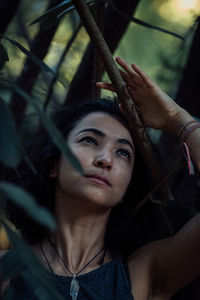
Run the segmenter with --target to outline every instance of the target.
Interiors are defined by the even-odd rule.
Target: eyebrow
[[[117,142],[122,144],[129,145],[133,151],[134,153],[134,148],[132,144],[131,145],[131,141],[130,143],[127,139],[118,139]]]
[[[106,135],[105,133],[97,129],[93,128],[87,128],[85,129],[84,129],[80,131],[76,134],[76,136],[81,133],[86,132],[92,132],[97,135],[101,137],[105,137]],[[117,138],[117,142],[121,144],[128,145],[130,146],[133,152],[134,152],[134,148],[132,144],[129,140],[123,138],[119,138],[118,140]]]
[[[85,129],[84,129],[80,131],[75,135],[77,135],[83,132],[90,131],[88,132],[92,132],[99,136],[104,137],[105,137],[105,133],[104,133],[101,131],[97,129],[93,128],[87,128]]]

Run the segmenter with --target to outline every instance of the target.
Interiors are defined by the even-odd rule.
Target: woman
[[[200,261],[199,257],[200,243],[200,219],[198,214],[176,234],[172,237],[147,244],[133,252],[128,258],[127,265],[123,262],[119,253],[120,248],[115,241],[109,241],[113,236],[109,231],[117,208],[123,209],[126,205],[125,193],[132,177],[135,159],[136,146],[126,121],[116,108],[95,108],[85,104],[77,110],[67,114],[72,119],[65,128],[61,128],[68,145],[79,160],[84,170],[84,175],[78,173],[64,157],[41,135],[35,142],[39,144],[38,153],[34,154],[37,162],[36,169],[40,170],[38,179],[42,188],[38,190],[33,189],[33,183],[29,177],[24,185],[31,187],[45,206],[49,206],[54,211],[57,222],[57,231],[53,235],[41,230],[39,235],[29,233],[35,228],[23,224],[23,233],[26,239],[37,238],[41,242],[32,247],[46,267],[55,274],[55,280],[60,290],[67,299],[128,299],[143,300],[147,299],[164,300],[170,297],[194,278],[200,274]],[[199,171],[200,167],[200,126],[190,115],[163,92],[135,65],[129,66],[123,59],[117,58],[117,62],[125,69],[122,73],[139,108],[143,119],[147,126],[170,131],[181,138],[190,151],[193,160]],[[21,299],[32,299],[28,288],[23,286]],[[49,179],[52,183],[52,189],[48,199],[43,197],[46,193],[45,188],[49,186]],[[112,85],[107,83],[98,83],[99,87],[113,90]]]

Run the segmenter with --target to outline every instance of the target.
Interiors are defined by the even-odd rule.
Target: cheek
[[[121,189],[121,193],[125,193],[126,190],[131,180],[132,174],[132,167],[128,166],[121,166],[121,168],[119,168],[117,183],[117,187],[120,191]]]
[[[81,164],[82,168],[84,169],[92,164],[92,162],[93,152],[89,149],[83,149],[79,148],[74,150],[73,151],[73,152]]]

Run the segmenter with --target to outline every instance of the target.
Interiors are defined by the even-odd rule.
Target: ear
[[[58,164],[54,163],[51,168],[50,170],[49,177],[54,178],[56,178],[58,174],[57,169],[57,165]]]

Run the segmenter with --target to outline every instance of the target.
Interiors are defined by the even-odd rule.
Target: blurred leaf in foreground
[[[45,112],[42,111],[38,105],[36,100],[34,99],[28,94],[20,88],[17,84],[13,84],[12,86],[14,90],[18,93],[25,99],[26,99],[29,104],[34,107],[35,110],[38,114],[40,118],[43,125],[51,137],[54,143],[59,149],[66,157],[75,169],[81,173],[83,173],[83,171],[82,167],[80,163],[76,157],[72,152],[69,147],[68,147],[64,138],[51,119],[47,116]]]
[[[47,271],[44,267],[40,262],[29,246],[19,237],[17,233],[12,231],[10,227],[4,221],[3,223],[4,225],[10,240],[14,248],[6,253],[1,259],[1,269],[3,276],[3,278],[7,279],[12,277],[19,277],[14,280],[22,280],[22,282],[30,287],[36,299],[43,300],[62,300],[64,299],[58,292],[54,284],[53,279],[53,275]],[[3,299],[20,299],[20,289],[15,290],[11,285],[5,293]],[[22,289],[23,294],[23,286]]]
[[[8,199],[14,203],[16,205],[24,210],[30,216],[39,223],[46,227],[50,228],[50,230],[55,230],[56,227],[54,219],[50,212],[37,204],[33,196],[21,188],[16,185],[6,182],[0,182],[0,189],[4,192],[5,192],[8,197]]]

